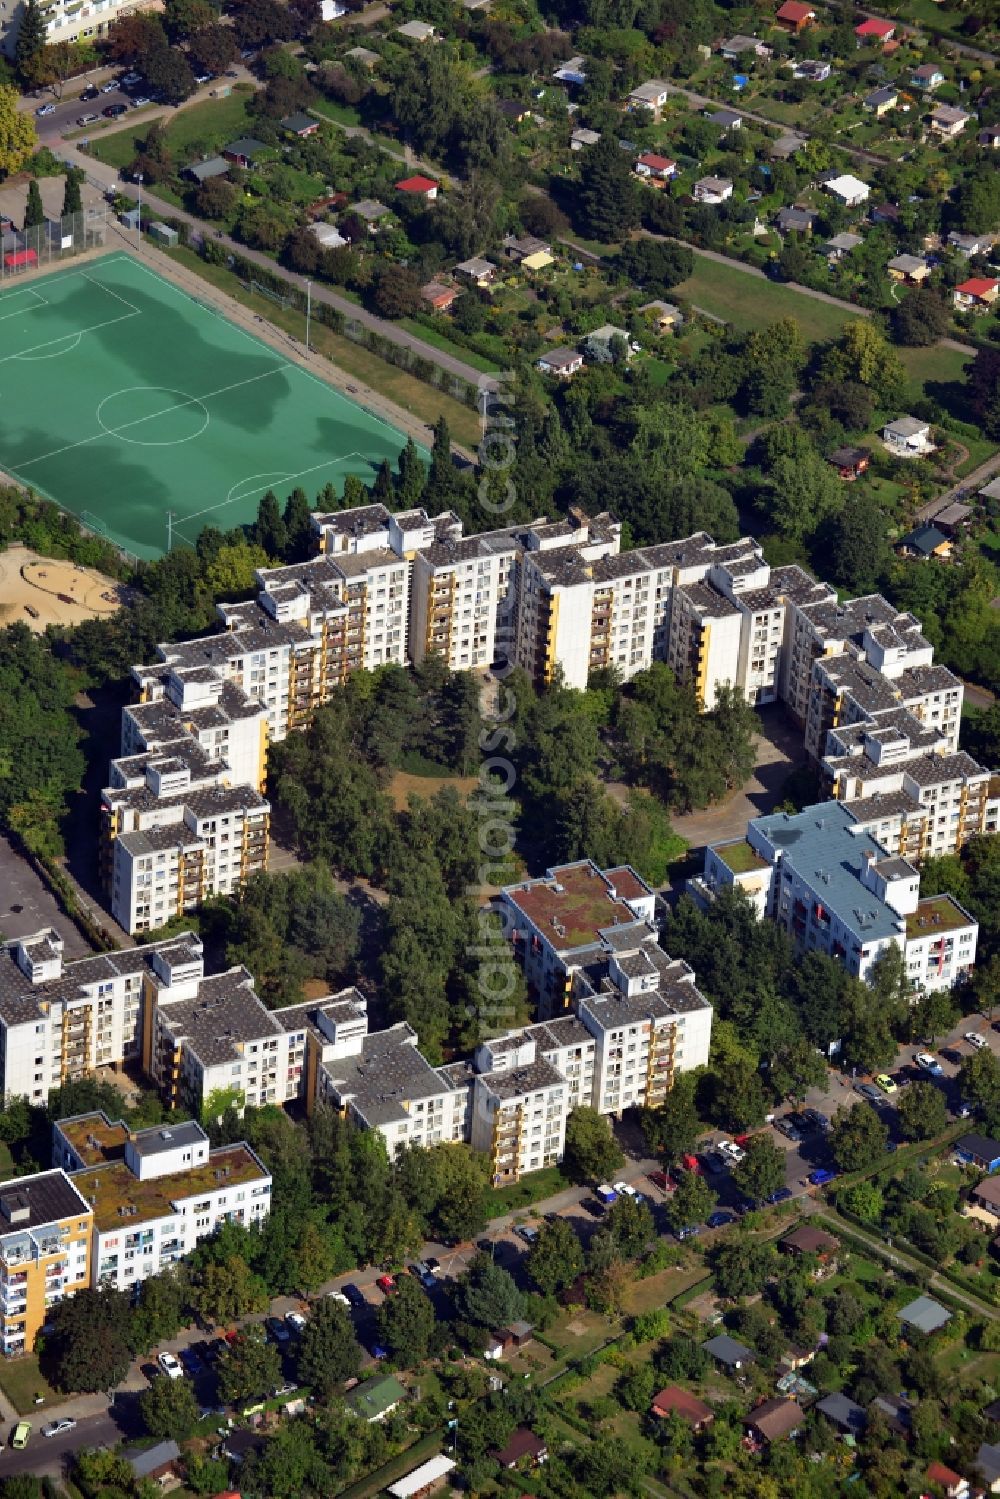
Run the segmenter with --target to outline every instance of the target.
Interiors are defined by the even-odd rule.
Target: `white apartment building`
[[[500,1186],[519,1180],[525,1173],[556,1164],[563,1156],[567,1115],[567,1082],[553,1063],[538,1055],[535,1038],[524,1037],[518,1045],[503,1054],[501,1067],[476,1075],[472,1097],[471,1146],[490,1155],[492,1185]]]
[[[263,1224],[271,1205],[271,1176],[251,1148],[243,1142],[212,1150],[202,1126],[191,1120],[132,1132],[122,1121],[111,1121],[99,1111],[59,1121],[53,1128],[53,1161],[65,1172],[93,1215],[90,1267],[91,1285],[127,1290],[171,1266],[228,1220],[250,1226]]]
[[[197,1114],[211,1094],[232,1099],[236,1107],[284,1104],[300,1094],[305,1048],[305,1031],[288,1031],[256,995],[253,978],[246,968],[238,967],[207,977],[199,974],[183,984],[175,984],[143,1010],[142,1068],[156,1084],[169,1108],[183,1107]]]
[[[63,1170],[49,1170],[17,1178],[0,1185],[0,1351],[6,1357],[30,1352],[52,1306],[90,1285],[90,1259],[93,1212],[87,1200]]]
[[[97,1067],[117,1067],[141,1059],[142,1008],[173,983],[189,982],[204,972],[200,941],[188,933],[161,943],[63,962],[63,941],[56,930],[48,929],[0,946],[0,1094],[5,1103],[18,1096],[43,1105],[50,1090],[69,1080],[91,1075]]]
[[[162,0],[81,0],[48,0],[42,6],[47,23],[47,43],[51,45],[95,40],[107,35],[110,24],[123,15],[145,10],[159,11],[163,9]],[[13,58],[24,10],[24,0],[10,0],[0,12],[0,48],[7,57]]]
[[[745,841],[725,842],[707,847],[703,877],[688,883],[694,898],[706,901],[720,888],[737,885],[747,894],[761,918],[773,919],[789,933],[799,951],[821,951],[836,960],[855,976],[867,982],[880,955],[892,945],[902,949],[912,982],[925,989],[947,988],[973,970],[979,925],[949,896],[919,898],[920,872],[906,859],[886,852],[840,802],[827,802],[808,807],[798,814],[778,813],[749,822]]]

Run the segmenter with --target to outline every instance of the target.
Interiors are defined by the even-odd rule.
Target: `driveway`
[[[0,833],[0,933],[7,940],[32,934],[45,927],[55,927],[64,939],[66,959],[73,959],[91,955],[91,950],[71,920],[65,915],[41,878],[18,852],[5,834]]]

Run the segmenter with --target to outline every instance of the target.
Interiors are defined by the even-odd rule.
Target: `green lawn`
[[[846,322],[855,315],[845,309],[808,297],[786,285],[752,276],[737,265],[723,264],[698,255],[692,276],[674,288],[676,294],[743,331],[763,327],[782,318],[794,318],[810,342],[831,340],[838,336]]]
[[[46,1406],[56,1404],[65,1397],[52,1389],[40,1373],[37,1358],[33,1353],[18,1358],[4,1359],[0,1365],[0,1387],[19,1413],[25,1415],[44,1412]],[[35,1406],[35,1394],[41,1394],[44,1398],[44,1404]]]
[[[403,318],[400,325],[426,342],[481,371],[491,373],[497,370],[497,361],[485,358],[464,346],[452,342],[445,333],[438,330],[415,318]]]
[[[166,135],[178,166],[182,166],[201,153],[210,154],[241,135],[252,133],[252,121],[247,113],[247,102],[252,91],[246,88],[241,92],[235,90],[228,98],[208,99],[180,110],[170,121],[166,128]],[[90,153],[103,162],[120,168],[127,165],[133,158],[146,133],[129,129],[119,131],[92,144]]]
[[[925,388],[928,383],[964,383],[967,366],[976,352],[970,348],[968,353],[938,344],[919,348],[899,348],[898,352],[911,382],[909,394],[910,399],[920,398],[926,393]]]
[[[566,1189],[572,1185],[557,1166],[551,1166],[531,1173],[515,1184],[492,1191],[488,1200],[488,1210],[490,1218],[495,1218],[528,1206]]]

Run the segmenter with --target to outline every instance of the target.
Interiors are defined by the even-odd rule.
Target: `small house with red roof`
[[[676,161],[649,151],[639,156],[634,169],[636,175],[648,181],[650,185],[657,186],[662,185],[675,175],[677,171]]]
[[[714,1412],[711,1407],[688,1391],[676,1386],[668,1386],[656,1394],[651,1403],[651,1414],[665,1420],[675,1413],[696,1432],[704,1430],[714,1419]]]
[[[929,1465],[926,1475],[927,1482],[943,1490],[947,1499],[969,1499],[970,1491],[970,1482],[940,1461],[934,1461]]]
[[[395,187],[397,191],[421,197],[428,201],[433,201],[438,197],[439,187],[439,182],[422,175],[418,174],[396,182]]]
[[[785,30],[795,34],[801,32],[816,21],[816,12],[812,7],[797,0],[785,0],[777,11],[775,18],[776,24]]]
[[[896,27],[894,22],[873,18],[868,18],[855,27],[855,34],[859,46],[880,42],[883,46],[893,39]]]
[[[953,304],[958,311],[971,311],[980,313],[990,310],[996,302],[1000,291],[1000,279],[974,276],[955,286],[953,293]]]
[[[433,281],[421,287],[421,297],[434,311],[445,312],[451,308],[458,296],[457,288],[438,282]]]

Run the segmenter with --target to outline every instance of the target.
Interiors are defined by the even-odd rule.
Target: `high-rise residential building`
[[[24,1176],[0,1184],[0,1350],[6,1357],[30,1352],[51,1308],[91,1283],[91,1235],[94,1210],[65,1170],[55,1169]]]
[[[53,1128],[53,1160],[87,1204],[93,1220],[89,1283],[127,1291],[179,1260],[227,1221],[251,1227],[262,1225],[271,1207],[271,1176],[251,1148],[243,1142],[211,1149],[206,1132],[193,1119],[134,1131],[120,1121],[111,1121],[101,1110],[58,1121]]]
[[[106,37],[112,23],[123,15],[145,10],[158,11],[163,9],[161,0],[81,0],[47,0],[42,9],[47,29],[46,41],[48,45],[83,43],[92,44],[99,38]],[[18,34],[25,9],[25,0],[10,0],[0,13],[0,49],[9,59],[15,56]]]
[[[761,918],[773,920],[790,934],[799,952],[817,951],[829,955],[857,978],[868,981],[881,955],[893,945],[903,952],[908,975],[917,989],[946,989],[973,971],[979,924],[950,896],[919,897],[920,873],[913,863],[881,846],[841,803],[833,801],[808,807],[796,814],[782,812],[750,821],[745,841],[730,840],[707,847],[703,877],[689,883],[692,895],[704,902],[722,887],[737,886],[748,896]]]

